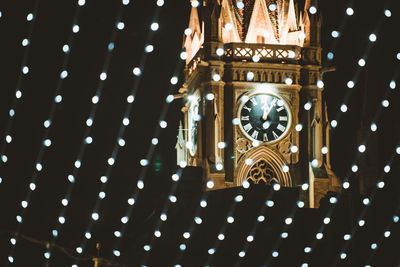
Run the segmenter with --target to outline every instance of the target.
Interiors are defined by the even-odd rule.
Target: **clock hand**
[[[262,118],[264,119],[262,120],[267,120],[269,114],[272,109],[273,106],[275,106],[277,99],[274,99],[271,104],[269,108],[268,107],[268,111],[267,112],[265,108],[264,111],[264,113]]]
[[[261,108],[263,111],[263,117],[262,115],[263,120],[266,120],[268,113],[267,111],[268,107],[267,103],[265,101],[265,103]]]

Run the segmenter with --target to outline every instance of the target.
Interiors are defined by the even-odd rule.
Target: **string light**
[[[282,166],[282,169],[286,168],[287,167],[288,168],[288,166],[287,165],[284,165]],[[95,104],[95,102],[97,103],[98,102],[98,100],[97,101],[93,101],[93,98],[92,98],[92,103]],[[92,140],[92,141],[89,142],[86,141],[86,143],[91,143],[93,141],[93,139],[89,139]],[[297,147],[296,146],[293,146],[293,147],[296,147],[296,149],[293,150],[296,150],[297,153]],[[113,165],[114,164],[114,161],[113,161],[113,164],[109,164],[109,165]],[[157,5],[159,3],[159,1],[157,1]],[[87,136],[85,140],[87,140],[88,137]],[[118,251],[119,252],[119,250],[114,250],[114,251]],[[158,143],[158,139],[157,139],[157,143]],[[46,139],[46,140],[49,140],[49,139]],[[360,147],[359,147],[359,150],[360,150]],[[162,125],[160,124],[160,126]],[[78,166],[77,168],[79,168]],[[243,251],[245,253],[245,251]],[[310,11],[311,14],[311,11]],[[60,77],[61,77],[61,74]],[[128,101],[129,104],[129,101]],[[133,198],[130,198],[133,199]],[[115,252],[114,255],[115,255]],[[214,97],[213,98],[214,99]],[[10,142],[12,142],[10,141]],[[152,142],[154,144],[154,143]],[[304,203],[303,204],[304,205]],[[66,77],[66,76],[65,76]],[[172,83],[172,82],[171,82]],[[211,99],[212,100],[212,99]],[[61,101],[60,101],[61,102]],[[132,101],[133,102],[133,101]],[[120,140],[121,140],[121,139]],[[123,146],[123,145],[122,145]],[[292,150],[292,149],[291,149]],[[293,151],[292,151],[293,152]],[[361,151],[360,151],[361,152]],[[80,162],[80,161],[79,161]],[[102,192],[101,192],[102,193]],[[161,232],[160,233],[161,233]]]

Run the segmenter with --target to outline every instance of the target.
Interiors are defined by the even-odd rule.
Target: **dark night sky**
[[[17,229],[16,215],[22,214],[21,202],[26,197],[46,129],[42,125],[49,115],[65,57],[61,47],[69,40],[77,1],[40,1],[30,44],[30,50],[26,60],[31,72],[21,78],[22,97],[17,102],[9,134],[14,138],[10,144],[5,143],[6,128],[10,120],[9,111],[14,100],[24,54],[27,48],[21,45],[22,40],[27,37],[31,23],[26,21],[27,14],[33,11],[35,1],[18,1],[6,0],[0,2],[0,31],[2,38],[0,45],[0,146],[8,157],[7,164],[0,163],[0,266],[5,266],[10,249],[9,234]],[[336,66],[337,71],[325,75],[325,91],[330,119],[335,119],[347,92],[351,90],[348,106],[350,110],[339,118],[339,126],[332,133],[331,144],[333,168],[341,178],[347,175],[357,152],[357,132],[362,120],[374,115],[400,62],[396,57],[400,50],[398,27],[400,23],[400,10],[397,1],[356,0],[353,7],[356,13],[351,17],[346,17],[345,10],[350,1],[322,1],[320,8],[324,16],[322,37],[323,55],[326,66]],[[43,170],[38,174],[37,185],[25,213],[21,232],[39,240],[51,240],[51,231],[57,224],[57,218],[62,207],[60,202],[69,186],[67,177],[72,171],[81,146],[92,104],[91,100],[99,86],[99,76],[103,70],[107,54],[107,47],[113,32],[120,1],[100,1],[88,0],[85,6],[81,7],[78,22],[81,30],[74,36],[67,66],[68,74],[61,87],[62,102],[56,105],[55,114],[49,133],[52,145],[44,150],[42,162]],[[154,135],[165,98],[170,92],[169,80],[173,75],[181,73],[183,65],[178,58],[182,43],[183,30],[187,27],[190,7],[188,0],[166,0],[158,19],[161,28],[150,36],[155,51],[147,56],[128,127],[124,135],[126,145],[119,150],[99,213],[101,219],[94,226],[91,239],[88,243],[88,253],[95,254],[94,246],[97,241],[106,243],[110,241],[128,207],[126,201],[134,190],[141,170],[140,159],[145,158]],[[117,33],[114,50],[111,56],[104,85],[90,134],[94,141],[86,147],[65,216],[67,221],[60,231],[57,243],[64,247],[73,249],[81,243],[101,186],[99,178],[106,172],[108,159],[112,153],[126,106],[126,99],[135,81],[132,69],[140,64],[156,7],[155,0],[135,0],[123,8],[122,19],[126,27]],[[169,177],[175,168],[175,153],[176,131],[180,117],[180,101],[174,101],[169,107],[166,119],[168,127],[162,131],[146,175],[146,186],[140,198],[142,208],[136,216],[144,219],[151,215],[153,207],[160,206],[171,185]],[[389,94],[390,106],[382,112],[378,123],[376,158],[380,171],[393,153],[400,136],[400,99],[398,88]],[[31,256],[36,266],[42,265],[44,248],[35,244],[21,241],[16,247],[15,258],[21,262]],[[355,88],[349,90],[345,84],[354,77],[358,67],[357,62],[369,47],[368,34],[375,32],[378,38],[369,51],[367,64],[359,73]],[[399,178],[398,155],[392,166],[392,176]],[[385,2],[390,2],[391,18],[382,16]],[[341,30],[340,39],[334,40],[331,36],[331,30]],[[326,53],[331,50],[336,54],[333,61],[326,60]],[[365,93],[367,97],[365,112],[362,108]],[[54,266],[64,266],[53,257]],[[177,93],[180,83],[172,91]],[[380,19],[383,23],[377,29]]]

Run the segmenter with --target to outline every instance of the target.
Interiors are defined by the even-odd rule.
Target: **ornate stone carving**
[[[279,181],[276,174],[275,174],[273,169],[265,160],[261,160],[257,162],[251,167],[251,168],[248,174],[247,179],[248,179],[252,181],[256,184],[260,183],[260,181],[262,181],[266,184],[270,184],[274,182],[278,183]]]
[[[242,138],[238,138],[236,142],[236,150],[241,153],[245,153],[250,150],[251,146],[250,141],[248,139]]]
[[[282,155],[287,154],[291,153],[290,152],[290,148],[291,144],[289,140],[286,139],[284,140],[280,142],[279,142],[277,147],[279,150],[279,151]]]

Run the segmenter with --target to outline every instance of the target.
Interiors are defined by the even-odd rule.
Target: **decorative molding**
[[[276,152],[269,148],[265,144],[253,149],[246,154],[246,159],[250,159],[255,163],[252,165],[247,165],[244,158],[241,159],[236,169],[236,185],[240,186],[244,180],[248,179],[250,172],[254,165],[258,163],[260,160],[264,160],[273,171],[279,184],[282,186],[291,187],[292,185],[292,180],[289,173],[282,170],[282,166],[286,164]]]

